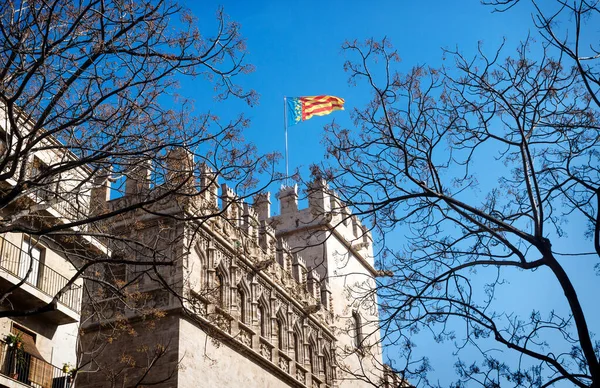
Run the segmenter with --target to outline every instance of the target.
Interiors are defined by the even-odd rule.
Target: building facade
[[[82,369],[77,378],[77,387],[95,388],[118,386],[202,387],[362,387],[383,386],[384,381],[378,322],[371,237],[359,220],[337,201],[324,182],[315,182],[308,189],[308,208],[299,209],[297,187],[284,187],[278,194],[280,213],[271,216],[269,193],[254,196],[253,206],[241,201],[230,187],[222,185],[219,192],[218,177],[205,167],[197,179],[190,180],[188,195],[153,204],[151,209],[140,211],[111,224],[112,232],[153,245],[168,260],[153,269],[129,266],[122,269],[122,281],[134,290],[129,307],[123,308],[109,300],[96,304],[94,311],[88,311],[82,329],[82,348],[99,349],[91,344],[102,344],[101,349],[81,356]],[[101,211],[109,211],[140,200],[148,191],[149,167],[141,166],[127,177],[125,196],[110,200],[110,181],[101,182],[92,194],[92,206]],[[151,257],[147,254],[122,248],[113,250],[148,263]],[[193,164],[185,152],[174,152],[170,161],[175,165]],[[170,184],[186,184],[183,177],[171,176]],[[127,329],[116,334],[114,327],[120,323]]]
[[[0,387],[22,387],[61,388],[70,386],[73,379],[69,372],[77,363],[77,347],[83,295],[83,280],[75,276],[80,260],[88,254],[106,254],[106,250],[98,241],[81,235],[81,228],[74,226],[65,229],[63,235],[69,238],[53,237],[39,232],[53,226],[67,225],[88,213],[90,185],[86,185],[84,177],[90,173],[83,167],[73,168],[48,180],[45,173],[50,166],[73,156],[55,147],[52,139],[43,140],[28,153],[16,156],[10,144],[14,144],[4,112],[0,109],[0,158],[2,165],[0,188],[3,198],[14,196],[14,200],[0,210],[1,225],[14,232],[0,233],[0,353]],[[20,136],[26,136],[27,122],[21,122],[24,131]],[[73,201],[74,189],[78,184],[77,198]]]

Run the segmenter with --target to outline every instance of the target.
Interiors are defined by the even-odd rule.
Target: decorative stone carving
[[[305,374],[303,371],[299,370],[298,370],[296,374],[296,379],[302,383],[303,384],[305,384],[306,383]]]
[[[219,328],[220,329],[228,333],[231,333],[231,323],[229,319],[223,315],[219,313],[216,313],[212,318],[213,324]]]
[[[253,346],[252,345],[252,339],[250,333],[247,332],[243,330],[241,330],[238,336],[239,341],[243,344],[249,347]]]
[[[262,278],[258,277],[257,279],[258,285],[257,287],[258,291],[258,295],[265,293],[265,298],[266,296],[268,300],[269,299],[271,295],[271,288],[267,284]]]
[[[272,353],[270,347],[267,345],[263,343],[261,343],[260,346],[260,354],[264,357],[270,360],[271,360]]]
[[[277,293],[276,299],[277,297],[276,304],[276,309],[282,308],[284,312],[287,312],[288,308],[288,305],[284,297],[278,294]]]
[[[289,363],[287,360],[282,357],[280,357],[279,361],[279,365],[280,369],[281,369],[287,373],[289,373]]]
[[[238,259],[237,264],[241,272],[240,278],[244,278],[249,279],[250,272],[251,272],[248,266],[239,260]]]
[[[292,322],[300,322],[302,324],[301,318],[300,318],[301,316],[298,310],[294,308],[292,311]]]
[[[190,298],[190,303],[191,311],[196,314],[203,316],[207,316],[207,304],[204,302],[200,300],[195,298]]]

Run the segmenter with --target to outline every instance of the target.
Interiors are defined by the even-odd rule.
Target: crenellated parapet
[[[258,216],[259,221],[265,221],[270,217],[271,207],[270,193],[268,191],[264,193],[260,193],[254,196],[253,201],[254,199],[254,207]]]
[[[276,231],[276,235],[287,239],[293,251],[302,253],[310,267],[315,268],[323,278],[327,278],[328,254],[321,249],[326,240],[334,239],[344,246],[344,250],[360,261],[365,269],[374,275],[372,247],[373,241],[370,232],[352,212],[328,186],[324,180],[318,179],[308,185],[306,192],[309,206],[305,208],[298,208],[298,191],[296,186],[290,187],[283,187],[278,194],[280,205],[280,211],[278,215],[268,215],[268,222]]]
[[[190,151],[182,147],[176,147],[168,150],[166,157],[166,170],[164,174],[166,179],[165,184],[170,187],[167,188],[180,191],[192,191],[196,181],[195,172],[195,165],[193,155]]]
[[[275,244],[276,240],[275,235],[275,231],[267,222],[263,220],[264,221],[260,221],[259,228],[259,244],[263,251],[269,253],[273,253],[274,255],[275,249]]]
[[[130,169],[125,172],[125,196],[132,196],[148,192],[150,188],[151,180],[151,166],[148,160],[139,160],[131,165]]]
[[[284,236],[299,229],[328,225],[334,229],[340,236],[358,251],[373,244],[369,231],[321,178],[310,183],[306,189],[308,207],[302,210],[298,206],[299,193],[296,185],[282,187],[276,195],[279,202],[279,215],[271,215],[271,193],[261,193],[254,196],[252,205],[244,203],[233,189],[224,184],[219,184],[218,174],[204,163],[195,166],[192,153],[182,148],[174,148],[167,153],[165,167],[162,172],[165,183],[153,182],[157,187],[151,188],[151,180],[153,168],[146,159],[131,164],[130,169],[122,173],[125,179],[123,193],[110,201],[111,193],[115,188],[110,183],[110,178],[105,174],[98,178],[92,190],[91,203],[92,212],[102,209],[114,210],[125,204],[134,202],[139,196],[150,192],[159,195],[165,195],[164,190],[172,190],[174,195],[154,206],[172,206],[173,198],[179,203],[182,210],[196,215],[200,213],[209,217],[217,215],[230,224],[227,233],[243,232],[248,235],[256,235],[262,228],[261,223],[265,221],[272,226],[277,236]]]
[[[298,197],[297,186],[295,185],[293,186],[289,186],[287,187],[283,186],[277,194],[278,199],[280,204],[280,214],[292,214],[298,211]]]
[[[199,194],[201,202],[206,204],[208,208],[214,209],[218,209],[218,191],[219,189],[218,174],[207,165],[203,163],[199,167]]]

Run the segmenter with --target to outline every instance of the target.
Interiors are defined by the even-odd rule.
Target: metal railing
[[[70,200],[62,200],[51,206],[54,208],[66,218],[72,221],[76,221],[86,217],[87,215],[85,212],[81,211],[77,205],[77,197],[73,195]]]
[[[70,280],[35,258],[28,252],[0,236],[0,267],[20,279],[26,279],[26,283],[35,287],[49,296],[54,297]],[[75,312],[79,312],[82,292],[82,287],[74,284],[59,297],[60,302]]]
[[[82,206],[78,202],[78,194],[71,193],[67,195],[62,195],[58,197],[57,192],[49,190],[48,187],[41,187],[34,192],[38,200],[42,202],[51,201],[55,202],[49,206],[58,212],[59,214],[70,222],[79,220],[83,218],[87,217],[87,209],[82,210]],[[83,229],[87,228],[87,224],[79,226]]]
[[[26,352],[22,349],[18,349],[3,342],[0,342],[0,373],[8,377],[35,388],[67,388],[71,387],[71,376],[59,368]]]

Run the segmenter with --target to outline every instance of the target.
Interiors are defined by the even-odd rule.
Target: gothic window
[[[280,340],[281,334],[281,326],[279,320],[277,320],[274,329],[275,330],[276,346],[279,349],[281,349]]]
[[[224,307],[225,295],[225,283],[224,278],[221,272],[217,270],[215,278],[215,295],[217,300],[217,304],[222,307]]]
[[[207,288],[209,283],[208,279],[207,262],[206,255],[202,251],[202,246],[199,242],[196,246],[195,252],[198,258],[191,261],[190,272],[190,278],[193,289],[199,293]],[[194,255],[189,255],[193,258]]]
[[[309,362],[309,366],[310,372],[314,374],[316,371],[315,365],[316,367],[315,360],[314,348],[312,344],[309,344],[308,351]]]
[[[239,319],[242,323],[246,323],[246,299],[243,290],[240,288],[238,288],[237,293],[237,302],[239,314]]]
[[[294,331],[293,336],[294,357],[294,358],[296,362],[300,363],[302,362],[301,355],[301,345],[300,340],[298,334]]]
[[[277,345],[280,350],[284,350],[284,339],[285,331],[282,323],[280,319],[279,318],[276,322],[277,338]]]
[[[260,329],[260,335],[265,338],[266,338],[267,334],[267,324],[268,318],[265,314],[265,310],[263,306],[259,305],[257,310],[258,322]]]
[[[332,380],[332,372],[330,364],[329,359],[326,353],[324,351],[324,356],[322,359],[322,366],[325,384],[331,384]]]
[[[355,346],[358,349],[362,347],[363,339],[362,324],[362,320],[360,314],[355,309],[352,314],[353,322],[353,323]]]

